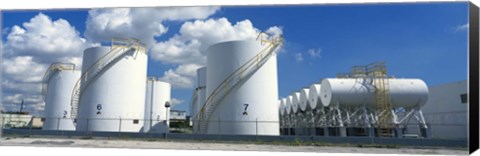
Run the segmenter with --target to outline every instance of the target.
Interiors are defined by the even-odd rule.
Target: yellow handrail
[[[115,54],[122,52],[122,49],[125,48],[132,47],[136,47],[136,50],[143,49],[139,51],[142,51],[143,53],[144,49],[143,44],[137,39],[129,39],[113,38],[110,52],[107,53],[101,57],[96,61],[86,70],[82,74],[80,78],[76,83],[72,91],[72,95],[71,104],[72,108],[71,115],[73,120],[76,117],[78,104],[80,99],[80,97],[78,97],[78,103],[76,98],[74,98],[78,93],[78,96],[81,96],[81,93],[84,88],[84,87],[88,86],[88,83],[84,86],[80,85],[83,79],[84,82],[88,82],[88,77],[89,73],[94,67],[98,67],[102,64],[108,61],[111,61],[115,59],[117,55]],[[106,58],[109,58],[112,57],[112,60]],[[129,51],[128,50],[128,49],[124,51],[123,52]],[[106,57],[109,56],[111,57]]]
[[[278,36],[278,38],[273,37],[269,40],[268,40],[261,38],[263,34],[267,34],[262,32],[257,36],[256,40],[260,40],[260,42],[263,46],[263,43],[267,43],[270,45],[268,45],[252,58],[238,68],[233,72],[221,83],[217,87],[211,94],[207,99],[202,106],[202,107],[199,112],[198,114],[197,112],[196,118],[199,123],[199,127],[197,128],[201,129],[202,127],[202,120],[205,124],[209,124],[204,120],[208,120],[211,114],[206,114],[205,109],[211,108],[206,106],[212,105],[211,103],[218,93],[220,88],[224,87],[224,94],[226,95],[228,91],[230,91],[231,88],[226,87],[227,82],[230,82],[233,77],[237,75],[241,75],[240,76],[239,80],[243,78],[243,72],[248,69],[250,69],[254,64],[258,68],[260,63],[266,58],[272,54],[278,46],[279,46],[283,43],[283,39],[282,36]],[[230,87],[234,87],[240,80],[237,82],[230,86]],[[268,53],[264,56],[263,54],[264,52]],[[219,99],[223,98],[223,96]],[[212,108],[210,109],[214,109],[216,108]],[[206,119],[202,119],[205,118],[206,116]]]
[[[44,74],[42,81],[42,95],[45,103],[46,97],[46,93],[49,81],[50,81],[51,76],[51,72],[55,70],[75,70],[75,64],[71,63],[54,62],[49,66]]]

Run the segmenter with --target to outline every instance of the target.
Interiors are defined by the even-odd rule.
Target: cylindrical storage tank
[[[155,78],[149,78],[147,81],[145,105],[145,119],[143,128],[143,132],[163,133],[168,132],[169,122],[169,117],[170,113],[165,106],[165,103],[171,99],[171,87],[170,83],[160,81]]]
[[[71,109],[71,93],[77,81],[79,80],[81,73],[79,70],[58,70],[50,71],[51,73],[47,83],[47,87],[45,97],[45,110],[44,114],[45,120],[42,127],[43,130],[75,130],[75,127],[73,121],[70,117]]]
[[[309,93],[309,104],[312,109],[315,109],[323,107],[323,105],[320,98],[320,91],[321,85],[319,84],[313,84],[310,86]]]
[[[135,51],[130,51],[123,55],[116,61],[111,63],[109,67],[98,73],[95,79],[90,78],[86,81],[82,80],[81,84],[84,89],[80,97],[78,109],[77,122],[76,127],[77,131],[90,131],[131,132],[139,132],[143,126],[143,122],[145,107],[147,64],[147,55],[145,49],[138,49]],[[82,74],[103,56],[111,51],[111,47],[94,47],[85,49],[83,57]],[[88,80],[90,85],[86,86]]]
[[[293,97],[294,96],[290,95],[286,98],[286,106],[285,111],[287,115],[289,115],[294,112],[292,110],[292,105]]]
[[[300,101],[300,92],[294,92],[292,95],[293,99],[292,97],[292,106],[291,108],[293,113],[296,113],[300,111],[299,105]]]
[[[283,98],[281,99],[280,108],[280,115],[283,116],[286,114],[286,106],[287,98]]]
[[[219,102],[208,122],[207,131],[208,134],[255,135],[279,135],[279,124],[278,107],[276,104],[278,98],[277,67],[276,55],[273,55],[257,70],[253,74],[246,77]],[[259,41],[249,40],[241,40],[239,41],[231,41],[214,44],[207,49],[207,96],[211,94],[227,77],[260,52],[265,49],[267,44],[263,44]]]
[[[305,88],[300,91],[300,101],[299,106],[301,111],[306,111],[311,110],[311,108],[309,104],[309,89],[307,88]]]
[[[372,84],[372,80],[354,79],[333,79],[324,79],[321,83],[321,97],[322,103],[326,106],[336,104],[351,106],[360,106],[364,105],[371,106],[375,106],[375,88]],[[393,107],[404,107],[408,108],[415,107],[420,107],[424,105],[428,98],[428,88],[425,82],[419,79],[387,79],[388,83],[388,91],[389,99]]]
[[[207,69],[206,67],[202,67],[198,69],[197,70],[197,101],[194,111],[193,109],[192,117],[196,117],[196,116],[198,112],[203,106],[205,102],[207,97],[206,92],[206,88],[207,74],[206,76]],[[193,118],[194,122],[196,122],[196,118]]]

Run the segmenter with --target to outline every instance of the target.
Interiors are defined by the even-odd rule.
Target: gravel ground
[[[158,140],[154,141],[134,140],[104,139],[88,139],[66,138],[3,138],[0,142],[0,146],[25,146],[58,147],[85,147],[108,148],[126,148],[149,149],[171,149],[194,150],[216,150],[239,151],[257,151],[292,152],[310,152],[333,153],[365,153],[388,154],[430,154],[453,155],[468,155],[468,149],[444,149],[440,148],[430,149],[408,148],[399,147],[397,148],[378,148],[334,146],[304,146],[282,145],[252,144],[254,143],[220,143],[206,142],[184,141],[174,141]]]

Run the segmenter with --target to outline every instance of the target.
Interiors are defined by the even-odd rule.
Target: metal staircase
[[[261,32],[257,37],[256,41],[260,41],[260,44],[265,45],[265,48],[263,49],[256,55],[245,63],[232,73],[221,83],[220,83],[208,97],[200,110],[197,114],[196,119],[198,123],[194,128],[201,133],[206,133],[210,118],[221,100],[235,87],[247,77],[252,74],[257,70],[262,67],[263,64],[268,61],[270,57],[274,55],[277,48],[280,47],[283,42],[282,36],[274,37],[269,38],[267,34]]]
[[[71,103],[71,118],[75,121],[78,112],[78,105],[83,92],[93,80],[99,76],[99,73],[103,72],[120,59],[121,59],[123,55],[129,52],[133,51],[142,52],[147,52],[140,49],[145,49],[145,47],[139,40],[131,38],[127,39],[113,38],[111,44],[111,50],[106,54],[99,59],[88,68],[81,74],[81,78],[77,81],[74,87],[72,92]]]
[[[375,107],[373,108],[376,112],[375,123],[377,128],[377,132],[379,136],[392,136],[393,128],[394,128],[392,120],[393,112],[393,107],[389,100],[389,85],[388,81],[387,70],[384,62],[376,62],[371,64],[362,66],[353,66],[351,73],[343,73],[337,74],[337,78],[355,78],[358,83],[371,84],[375,89]]]
[[[49,82],[53,75],[56,71],[69,70],[75,70],[75,64],[71,63],[67,63],[55,62],[50,65],[44,74],[42,81],[42,97],[45,102],[46,102],[46,96],[48,85]]]

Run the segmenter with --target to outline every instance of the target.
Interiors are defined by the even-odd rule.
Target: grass
[[[83,136],[85,137],[80,137],[80,139],[85,140],[93,139],[93,137],[91,136]]]
[[[292,140],[280,140],[270,141],[255,139],[242,141],[230,140],[219,140],[185,139],[174,139],[168,138],[166,139],[162,137],[154,138],[156,137],[137,138],[126,135],[119,135],[121,136],[101,137],[84,136],[80,137],[67,137],[70,138],[78,138],[84,140],[100,138],[111,140],[134,140],[152,142],[162,141],[165,142],[184,142],[207,143],[217,143],[240,144],[245,144],[268,145],[291,146],[319,146],[317,147],[326,146],[347,147],[370,148],[400,148],[404,147],[409,148],[425,148],[429,149],[436,148],[445,148],[443,147],[412,147],[397,145],[373,144],[361,144],[339,143],[333,143],[321,141],[315,141],[307,139],[308,140],[303,140],[299,138],[296,138]],[[10,135],[4,136],[7,139],[30,137],[38,137],[40,136],[35,136],[12,134],[8,134]],[[448,149],[454,149],[463,150],[466,148],[458,147],[451,147]]]

